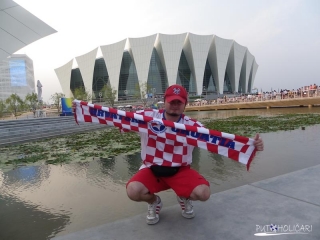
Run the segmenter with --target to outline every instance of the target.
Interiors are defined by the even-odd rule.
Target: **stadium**
[[[130,99],[147,84],[149,96],[161,96],[167,87],[173,84],[180,84],[185,87],[190,96],[205,94],[248,93],[252,90],[258,66],[254,56],[250,52],[248,48],[239,44],[234,40],[221,38],[215,35],[198,35],[191,33],[187,33],[171,35],[158,33],[150,36],[138,38],[128,38],[113,44],[100,46],[102,57],[97,57],[98,47],[91,51],[75,58],[78,68],[72,69],[74,59],[55,70],[64,94],[68,97],[72,97],[75,89],[81,87],[91,94],[93,99],[98,99],[105,84],[109,84],[117,92],[117,100]]]

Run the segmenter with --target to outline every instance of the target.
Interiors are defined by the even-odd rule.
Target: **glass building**
[[[35,83],[33,66],[33,62],[27,55],[23,54],[15,54],[10,57],[0,62],[0,99],[5,100],[12,94],[17,94],[23,101],[27,94],[35,93]]]

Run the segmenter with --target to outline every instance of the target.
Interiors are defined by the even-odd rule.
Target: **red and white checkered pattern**
[[[134,113],[124,111],[80,101],[74,99],[75,109],[75,118],[77,122],[91,122],[115,126],[121,129],[139,132],[141,136],[142,146],[141,156],[145,166],[149,166],[155,164],[166,166],[180,166],[189,165],[192,161],[192,149],[196,146],[227,157],[247,165],[248,170],[256,150],[253,144],[254,140],[246,137],[221,132],[204,128],[202,124],[183,115],[179,122],[173,122],[163,119],[163,112],[156,110],[151,110]]]
[[[194,146],[190,145],[185,142],[180,142],[164,137],[160,134],[155,134],[151,135],[147,133],[140,133],[141,139],[141,155],[144,165],[148,167],[155,164],[165,166],[183,166],[190,165],[192,161],[192,153]],[[144,116],[151,117],[154,119],[165,119],[163,111],[153,110],[146,110],[144,111],[139,111],[138,113]],[[183,114],[178,123],[183,124],[190,126],[202,127],[201,123],[195,121],[184,115]],[[167,128],[164,134],[167,135],[171,134],[175,138],[176,133],[171,128]],[[151,126],[159,129],[161,125],[155,123]]]

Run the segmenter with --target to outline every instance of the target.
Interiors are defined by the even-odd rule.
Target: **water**
[[[25,239],[42,240],[114,221],[146,212],[146,204],[132,202],[126,197],[125,184],[139,168],[141,162],[139,153],[129,156],[118,156],[112,159],[96,160],[86,163],[77,163],[58,165],[44,165],[24,167],[5,172],[0,171],[0,239],[20,240]],[[212,192],[217,192],[290,172],[319,164],[320,125],[307,127],[303,130],[296,130],[262,134],[265,144],[265,151],[257,153],[248,173],[245,166],[236,162],[200,149],[195,149],[193,167],[206,177],[210,183]],[[238,115],[270,115],[282,113],[305,113],[320,112],[320,108],[292,108],[286,109],[253,110],[197,112],[187,114],[193,117],[202,118],[228,117]],[[173,191],[169,190],[160,194],[165,207],[177,204]]]

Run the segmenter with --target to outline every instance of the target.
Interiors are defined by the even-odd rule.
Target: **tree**
[[[85,101],[87,102],[91,100],[92,99],[92,95],[87,91],[86,91],[84,87],[78,87],[80,88],[76,88],[73,93],[74,97],[73,99],[75,99]]]
[[[1,99],[0,100],[0,116],[1,118],[4,114],[4,112],[6,108],[5,102]]]
[[[8,111],[12,112],[16,118],[17,115],[17,112],[20,111],[24,104],[23,105],[23,100],[16,94],[11,94],[10,97],[7,98],[5,102],[6,102]]]
[[[38,97],[36,93],[31,93],[33,94],[27,94],[25,98],[25,103],[29,108],[30,110],[30,108],[34,110],[35,108],[36,110],[38,99]]]
[[[113,90],[115,89],[109,84],[105,84],[101,91],[102,92],[102,96],[103,98],[106,102],[108,104],[112,107],[114,106],[116,97],[117,97],[117,90]]]
[[[146,105],[147,107],[148,101],[149,100],[148,97],[149,97],[148,94],[151,90],[151,86],[146,83],[148,82],[144,82],[139,85],[140,84],[136,84],[135,89],[135,95],[134,95],[136,99],[137,99],[141,102],[145,109]]]
[[[56,107],[57,107],[59,113],[60,111],[60,99],[66,96],[62,93],[53,93],[55,94],[51,95],[51,98],[50,98],[53,102]]]

